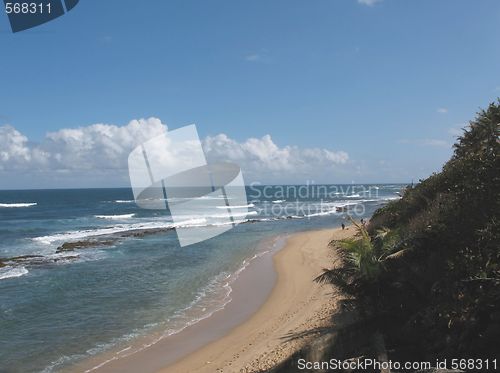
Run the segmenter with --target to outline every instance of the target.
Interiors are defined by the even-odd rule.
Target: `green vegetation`
[[[497,344],[500,339],[500,166],[499,152],[500,100],[479,113],[454,146],[454,154],[441,171],[420,182],[416,187],[407,189],[400,200],[391,203],[375,212],[367,228],[357,225],[359,233],[356,239],[335,243],[341,267],[325,271],[316,281],[335,284],[346,296],[346,302],[355,309],[362,322],[383,335],[390,359],[402,361],[433,361],[437,358],[489,358],[498,357],[500,350]]]

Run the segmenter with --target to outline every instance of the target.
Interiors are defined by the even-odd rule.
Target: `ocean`
[[[180,247],[169,210],[144,210],[135,205],[131,189],[11,190],[0,191],[0,372],[53,372],[112,349],[127,349],[140,337],[153,336],[152,341],[175,333],[222,308],[231,300],[231,283],[255,257],[271,249],[269,245],[291,233],[304,230],[337,227],[350,215],[358,219],[370,217],[376,209],[397,198],[404,185],[314,185],[256,186],[247,187],[248,205],[239,207],[249,210],[244,223],[221,235],[193,245]],[[204,223],[196,216],[186,215],[183,226],[195,230]]]

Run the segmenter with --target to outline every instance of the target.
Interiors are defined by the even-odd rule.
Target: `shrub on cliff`
[[[371,318],[386,337],[389,350],[393,350],[394,357],[432,359],[439,357],[497,357],[498,351],[496,344],[500,336],[500,173],[500,100],[479,113],[457,140],[452,158],[444,165],[442,171],[432,175],[404,193],[402,198],[385,206],[374,214],[368,228],[372,245],[388,245],[380,236],[381,231],[393,236],[393,245],[399,245],[399,254],[386,257],[375,276],[364,281],[357,279],[358,286],[350,292],[357,299],[358,307],[369,311]],[[372,294],[375,286],[378,294]],[[344,276],[351,276],[350,270]]]

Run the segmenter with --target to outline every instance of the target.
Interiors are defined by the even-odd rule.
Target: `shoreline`
[[[355,229],[343,230],[338,228],[308,231],[293,234],[288,237],[284,248],[273,256],[273,266],[278,276],[276,284],[267,300],[250,318],[223,337],[171,365],[165,367],[157,373],[181,373],[194,372],[198,373],[221,372],[257,372],[266,371],[284,361],[303,346],[313,339],[315,335],[301,336],[301,332],[328,325],[335,308],[336,299],[332,294],[332,287],[315,284],[313,280],[324,268],[332,265],[334,256],[333,251],[329,249],[328,244],[332,239],[340,239],[348,237]]]
[[[98,373],[117,372],[157,372],[161,373],[230,371],[255,372],[272,367],[284,360],[308,341],[311,337],[286,338],[315,327],[326,325],[334,308],[335,299],[331,294],[331,288],[314,283],[313,279],[320,274],[322,269],[332,264],[333,254],[327,244],[333,239],[341,239],[353,232],[353,228],[343,231],[339,228],[299,232],[287,236],[284,245],[254,259],[232,284],[231,300],[226,306],[176,334],[168,336],[145,348],[127,356],[119,356],[119,352],[103,353],[110,361],[98,367],[97,358],[91,358],[62,371],[89,371]]]
[[[231,274],[232,280],[227,283],[230,290],[228,294],[229,299],[212,311],[205,317],[194,319],[192,323],[187,324],[172,334],[164,335],[162,330],[158,330],[139,337],[126,346],[117,346],[57,370],[59,372],[81,372],[104,373],[117,371],[135,373],[139,371],[146,373],[151,373],[186,356],[228,333],[232,329],[246,320],[265,302],[276,282],[276,274],[273,268],[272,257],[284,247],[287,235],[277,235],[264,239],[260,244],[257,253],[245,259],[237,270]],[[254,289],[249,288],[254,284],[259,285]],[[244,296],[250,292],[251,297]]]

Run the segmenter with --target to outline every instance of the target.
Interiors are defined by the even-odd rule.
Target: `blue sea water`
[[[52,372],[113,348],[125,348],[138,337],[152,334],[163,336],[177,332],[187,325],[209,315],[230,301],[231,282],[253,257],[266,250],[270,238],[304,230],[339,226],[348,213],[358,218],[369,218],[377,208],[398,197],[402,185],[310,185],[306,186],[247,186],[249,212],[245,223],[219,236],[190,246],[180,248],[168,210],[144,210],[135,206],[131,189],[40,190],[0,191],[0,264],[0,308],[0,372]],[[70,251],[55,252],[64,242],[94,242],[91,246]],[[185,225],[194,230],[199,222],[196,216],[186,216]],[[129,234],[138,231],[152,234]]]

